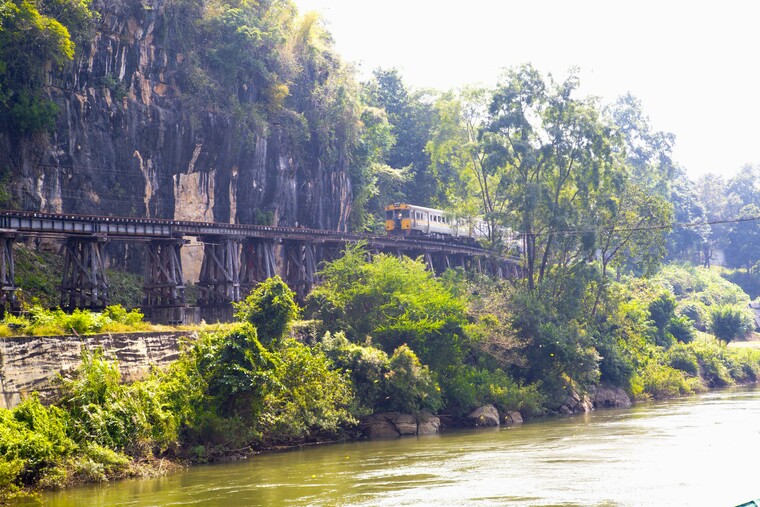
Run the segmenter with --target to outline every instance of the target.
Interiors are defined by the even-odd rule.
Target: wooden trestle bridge
[[[488,251],[476,246],[416,237],[375,236],[305,228],[183,221],[164,219],[93,216],[16,211],[0,211],[0,224],[2,304],[15,302],[15,286],[13,247],[15,242],[27,238],[48,238],[62,241],[65,258],[60,287],[60,306],[64,309],[85,308],[102,309],[110,302],[104,246],[109,241],[144,243],[146,252],[144,267],[144,299],[141,308],[149,319],[158,322],[178,323],[196,320],[225,320],[231,316],[231,303],[243,299],[255,284],[277,274],[303,299],[317,281],[320,263],[338,258],[346,244],[364,242],[371,253],[381,252],[424,258],[429,268],[435,272],[458,266],[469,267],[503,278],[520,276],[519,261],[494,256]],[[189,237],[195,237],[203,246],[203,257],[198,284],[201,292],[197,307],[189,308],[186,302],[181,252]]]

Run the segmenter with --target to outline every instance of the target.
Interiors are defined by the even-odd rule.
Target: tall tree
[[[608,110],[623,140],[624,144],[626,161],[630,167],[630,176],[635,183],[645,190],[667,196],[669,184],[677,174],[677,168],[672,159],[672,149],[675,142],[675,136],[671,133],[654,130],[644,112],[640,101],[629,93],[620,97]]]
[[[427,150],[430,155],[432,172],[437,175],[441,184],[445,186],[448,200],[462,218],[483,216],[488,225],[489,240],[496,247],[500,228],[496,225],[504,222],[508,198],[501,180],[506,176],[501,167],[484,164],[486,158],[485,145],[482,141],[483,128],[487,119],[488,107],[490,96],[487,90],[480,88],[467,88],[456,94],[452,92],[441,95],[435,103],[436,115],[437,119],[431,131],[431,138],[427,145]]]
[[[726,252],[726,257],[730,264],[736,267],[745,267],[748,273],[760,259],[760,207],[751,202],[741,209],[737,218],[738,220],[731,229],[728,235],[729,243],[729,247]]]
[[[365,84],[366,101],[371,105],[385,110],[396,142],[387,155],[386,164],[396,169],[403,169],[410,174],[410,180],[407,186],[407,199],[417,204],[441,206],[445,197],[434,176],[429,169],[430,161],[425,149],[434,117],[430,92],[409,90],[397,69],[379,69],[374,72],[372,80]]]
[[[668,257],[675,260],[688,261],[696,263],[704,262],[703,256],[711,234],[711,230],[704,207],[698,196],[696,183],[691,180],[684,175],[679,175],[671,184],[670,193],[670,201],[673,207],[675,225],[668,237]]]
[[[530,66],[522,66],[507,73],[495,92],[489,110],[491,118],[484,140],[487,157],[484,162],[492,172],[500,171],[505,175],[500,184],[510,200],[511,222],[523,234],[526,275],[531,289],[542,282],[554,263],[567,266],[588,260],[594,253],[594,231],[587,234],[578,234],[590,216],[602,189],[612,188],[620,168],[616,164],[610,127],[602,119],[594,99],[576,99],[574,95],[579,83],[574,73],[562,82],[546,81],[538,71]]]
[[[728,224],[722,222],[728,219],[732,208],[729,204],[725,180],[719,175],[708,173],[699,178],[696,183],[696,192],[700,202],[704,208],[706,220],[710,227],[710,231],[706,241],[703,245],[703,261],[705,266],[709,267],[714,255],[715,250],[725,248],[728,243]]]

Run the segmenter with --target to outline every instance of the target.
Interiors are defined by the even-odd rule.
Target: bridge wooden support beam
[[[148,242],[147,247],[147,260],[144,273],[144,307],[172,307],[185,306],[186,302],[180,251],[186,240],[182,239],[161,239]]]
[[[241,286],[242,293],[247,294],[257,284],[276,275],[275,240],[266,238],[247,238],[242,245],[240,267],[239,282]]]
[[[15,268],[13,252],[13,248],[16,238],[16,234],[12,232],[0,233],[0,248],[3,252],[0,252],[0,282],[2,291],[0,294],[0,317],[6,309],[15,309],[16,303],[15,293],[17,289],[15,282]]]
[[[103,247],[106,242],[104,238],[95,236],[77,237],[67,237],[64,247],[64,269],[60,292],[61,296],[60,303],[61,308],[68,311],[78,308],[84,308],[98,310],[105,308],[108,302],[108,283],[105,270]]]
[[[201,292],[198,303],[200,306],[215,305],[228,305],[241,299],[240,268],[240,242],[232,238],[221,236],[200,236],[204,246],[204,252],[198,284]]]
[[[313,286],[317,281],[317,273],[318,259],[315,243],[306,241],[283,241],[282,245],[283,251],[283,279],[296,294],[300,299],[304,299]]]

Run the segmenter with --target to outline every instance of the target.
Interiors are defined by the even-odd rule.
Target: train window
[[[402,210],[401,212],[402,218],[409,218],[410,216],[410,211],[408,210]]]
[[[394,218],[394,211],[392,210],[386,210],[386,220],[393,220]]]

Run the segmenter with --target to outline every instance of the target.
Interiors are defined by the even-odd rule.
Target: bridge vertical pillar
[[[151,320],[169,323],[184,323],[195,318],[188,319],[184,311],[186,307],[185,290],[180,253],[181,246],[187,242],[182,238],[150,240],[147,245],[147,256],[144,274],[144,309]]]
[[[239,281],[242,289],[243,295],[248,293],[256,284],[261,282],[276,275],[275,240],[267,238],[247,238],[243,243],[241,253],[240,270]]]
[[[232,303],[241,300],[240,267],[240,242],[232,238],[218,235],[200,237],[204,245],[204,253],[198,283],[201,292],[198,302],[202,318],[207,322],[227,322],[232,320],[233,314]]]
[[[65,254],[63,279],[60,287],[61,295],[61,308],[70,311],[76,308],[104,309],[108,302],[108,283],[105,270],[103,248],[106,241],[103,237],[88,236],[86,237],[68,237],[64,245]]]
[[[301,299],[305,298],[311,288],[316,283],[317,263],[317,257],[314,243],[306,241],[289,241],[285,240],[283,244],[283,277],[285,281]]]
[[[0,293],[0,318],[7,306],[14,307],[16,303],[15,292],[17,288],[15,285],[15,267],[13,253],[13,247],[16,237],[15,233],[10,232],[0,233],[0,248],[3,250],[0,253],[0,281],[2,288],[2,293]]]
[[[220,236],[201,236],[201,240],[204,245],[204,252],[199,281],[201,293],[199,305],[227,304],[241,300],[240,279],[240,244],[236,239]]]

